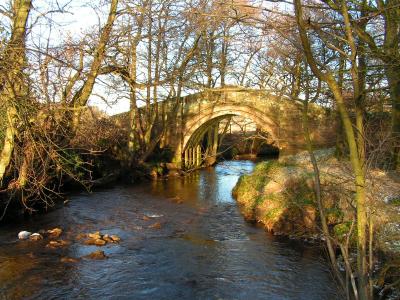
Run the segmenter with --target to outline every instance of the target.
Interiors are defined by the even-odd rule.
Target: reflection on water
[[[72,197],[69,206],[32,219],[21,224],[0,227],[0,299],[96,298],[105,299],[335,299],[336,291],[327,266],[318,251],[300,244],[276,239],[266,234],[263,230],[245,223],[231,196],[231,191],[240,175],[251,171],[254,165],[251,161],[228,161],[211,168],[199,171],[186,177],[154,182],[145,182],[134,186],[113,188],[88,195],[83,193]],[[76,263],[61,263],[61,257],[82,257],[99,247],[82,245],[76,238],[77,233],[99,231],[103,233],[117,234],[123,239],[120,244],[101,247],[110,259],[99,261],[83,259]],[[19,230],[37,231],[60,226],[65,230],[62,238],[72,243],[63,249],[50,249],[45,247],[46,241],[34,242],[15,240]],[[150,228],[157,222],[161,224],[161,229]]]

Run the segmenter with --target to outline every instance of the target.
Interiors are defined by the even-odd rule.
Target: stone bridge
[[[169,127],[163,140],[163,146],[168,147],[174,151],[173,167],[188,169],[211,164],[215,162],[220,134],[223,120],[235,116],[241,116],[252,120],[260,131],[267,133],[269,143],[277,147],[281,155],[292,154],[306,149],[305,141],[302,126],[302,104],[285,97],[279,97],[262,90],[248,89],[236,87],[231,87],[220,89],[212,89],[183,97],[181,102],[181,106],[173,123],[175,125]],[[335,116],[329,111],[319,105],[309,105],[309,114],[311,135],[317,148],[335,145],[336,128]]]

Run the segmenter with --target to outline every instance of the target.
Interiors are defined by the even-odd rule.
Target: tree
[[[367,239],[366,232],[367,226],[365,176],[365,160],[364,137],[360,131],[356,132],[354,128],[359,129],[363,122],[359,115],[357,114],[356,126],[353,127],[352,121],[344,98],[343,91],[333,73],[328,66],[321,67],[316,59],[314,50],[311,45],[310,39],[307,33],[310,27],[311,19],[309,18],[308,25],[305,19],[302,4],[300,0],[294,0],[295,10],[299,33],[305,56],[310,67],[315,76],[328,85],[334,97],[343,125],[350,153],[350,160],[353,170],[355,179],[354,183],[356,191],[355,195],[357,208],[357,263],[359,290],[360,299],[368,299],[368,281],[367,279],[368,271],[366,250],[367,244]],[[359,94],[363,92],[359,90],[360,85],[356,60],[357,58],[357,49],[352,31],[350,26],[348,8],[344,0],[339,3],[341,9],[340,12],[344,25],[344,32],[342,37],[349,48],[348,52],[338,49],[340,54],[347,60],[351,67],[351,75],[353,86],[353,101],[358,101]],[[318,27],[313,33],[319,34],[319,37],[324,36]],[[319,41],[324,42],[323,37]]]
[[[72,127],[73,131],[76,131],[79,125],[79,121],[81,113],[82,107],[85,107],[88,101],[93,89],[95,82],[100,70],[106,51],[106,47],[110,37],[112,28],[117,15],[118,0],[111,0],[111,3],[107,21],[101,32],[100,38],[98,43],[94,51],[93,60],[91,64],[90,69],[86,77],[84,83],[78,91],[73,97],[72,102],[73,110],[74,110],[72,122]],[[73,85],[73,82],[69,83]]]
[[[400,148],[399,144],[400,136],[400,82],[399,78],[400,70],[400,1],[396,0],[390,0],[386,1],[370,1],[372,2],[363,1],[360,3],[353,3],[354,9],[361,11],[361,15],[359,19],[353,18],[349,15],[349,21],[360,39],[368,46],[373,56],[384,63],[384,69],[391,100],[392,112],[393,159],[394,168],[399,168],[400,164]],[[376,16],[381,16],[384,24],[383,39],[380,37],[379,22],[374,23]],[[328,2],[332,8],[338,9],[334,3]]]
[[[0,159],[0,184],[2,183],[6,170],[10,163],[15,141],[14,139],[17,132],[16,123],[18,119],[18,105],[22,104],[27,94],[25,75],[23,73],[26,61],[26,56],[25,40],[27,29],[27,22],[31,7],[31,0],[15,0],[12,4],[12,30],[11,37],[6,46],[0,55],[0,101],[6,111],[7,119],[7,127]]]

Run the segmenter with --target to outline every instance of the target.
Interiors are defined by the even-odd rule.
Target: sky
[[[57,7],[57,2],[60,8],[65,5],[63,13],[54,12],[48,18],[44,17],[40,18],[39,22],[34,26],[31,35],[32,39],[36,41],[46,42],[46,38],[50,35],[51,41],[55,44],[63,41],[69,36],[76,38],[82,36],[84,32],[94,27],[99,29],[99,23],[102,27],[105,22],[109,6],[105,1],[75,0],[33,0],[33,10],[31,16],[32,23],[36,20],[37,16]],[[110,115],[121,113],[129,110],[129,100],[125,98],[119,98],[117,102],[115,99],[118,95],[109,95],[104,87],[101,83],[100,77],[94,88],[93,93],[89,100],[89,105],[98,107],[102,111]],[[51,33],[49,29],[49,19],[53,23]],[[0,5],[4,5],[3,0],[0,0]],[[109,100],[107,104],[102,98]],[[105,13],[98,13],[102,11]]]
[[[76,38],[76,39],[83,35],[83,32],[93,28],[101,28],[105,22],[109,8],[108,1],[102,0],[33,0],[33,9],[31,15],[31,22],[36,22],[38,15],[42,16],[35,25],[30,35],[33,41],[41,43],[45,43],[48,36],[55,45],[63,41],[69,36]],[[92,95],[89,100],[89,105],[97,107],[104,112],[110,115],[121,113],[129,110],[129,99],[119,94],[108,94],[107,90],[104,86],[104,78],[98,78]],[[58,7],[63,7],[64,12],[55,12],[48,15],[48,17],[43,17],[43,14]],[[10,1],[8,0],[0,0],[0,8]],[[53,23],[50,33],[49,19]],[[107,103],[103,100],[107,98]]]

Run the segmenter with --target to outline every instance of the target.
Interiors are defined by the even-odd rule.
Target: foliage
[[[344,241],[344,240],[350,232],[352,222],[348,221],[347,222],[336,224],[333,229],[335,237],[339,239],[340,241]]]

